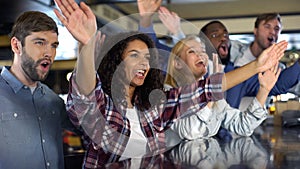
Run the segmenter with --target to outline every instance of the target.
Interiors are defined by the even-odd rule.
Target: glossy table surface
[[[204,139],[199,139],[191,141],[186,141],[181,143],[168,151],[158,155],[144,158],[142,159],[129,159],[118,162],[107,164],[105,168],[175,168],[188,169],[192,168],[215,169],[246,169],[250,168],[259,169],[263,168],[278,169],[300,169],[300,127],[286,128],[270,126],[259,126],[251,137],[233,137],[232,141],[224,142],[214,138]],[[80,161],[82,158],[82,154],[80,155],[71,155],[66,158],[66,168],[80,168]]]

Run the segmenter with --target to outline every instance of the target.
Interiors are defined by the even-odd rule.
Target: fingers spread
[[[80,6],[83,11],[87,16],[89,18],[96,16],[94,14],[88,5],[86,5],[83,1],[82,3],[81,1]]]
[[[62,6],[64,9],[64,13],[62,13],[66,16],[65,17],[69,18],[68,17],[74,10],[71,5],[69,1],[70,0],[61,0]],[[62,9],[61,6],[60,8]]]
[[[79,8],[78,4],[73,0],[68,0],[68,3],[70,7],[69,6],[70,10],[72,8],[71,12],[72,11],[73,11]]]
[[[283,57],[284,53],[284,52],[287,48],[288,42],[284,41],[282,41],[278,43],[277,42],[275,51],[277,54],[277,59],[281,59]]]
[[[59,20],[61,21],[63,25],[67,24],[67,21],[66,20],[60,13],[57,9],[54,9],[54,12]]]
[[[62,0],[55,0],[55,1],[61,12],[63,16],[63,17],[67,18],[71,15],[70,14],[66,8],[64,4],[63,2],[62,4]],[[62,21],[61,18],[60,20]]]

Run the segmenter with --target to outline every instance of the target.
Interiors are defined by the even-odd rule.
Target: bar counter
[[[203,139],[199,139],[191,141],[185,141],[171,149],[161,154],[141,159],[135,159],[133,158],[113,163],[106,164],[105,168],[150,168],[173,168],[188,169],[192,168],[215,169],[251,169],[260,169],[264,168],[271,169],[296,169],[300,168],[300,127],[285,128],[278,126],[259,126],[251,137],[235,137],[235,135],[231,141],[226,142],[213,138]],[[66,162],[66,169],[80,169],[84,154],[82,153],[78,153],[65,156]]]

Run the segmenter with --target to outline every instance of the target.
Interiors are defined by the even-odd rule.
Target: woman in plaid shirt
[[[152,41],[147,35],[135,32],[121,33],[107,38],[99,33],[95,36],[97,28],[96,19],[91,9],[82,1],[79,6],[74,0],[55,0],[61,11],[55,10],[56,15],[81,45],[76,67],[70,80],[70,89],[67,104],[67,108],[71,121],[77,126],[82,128],[89,139],[83,168],[102,168],[106,163],[120,160],[120,156],[135,157],[148,156],[161,153],[167,149],[165,142],[165,133],[177,118],[185,114],[195,113],[202,109],[208,102],[223,99],[223,91],[245,80],[255,74],[268,69],[278,62],[287,46],[286,42],[279,43],[263,53],[259,60],[254,61],[247,65],[225,75],[221,73],[215,74],[206,79],[198,81],[190,85],[172,89],[167,92],[163,92],[163,78],[160,71],[157,67],[157,53]],[[98,62],[98,58],[102,61],[96,73]]]

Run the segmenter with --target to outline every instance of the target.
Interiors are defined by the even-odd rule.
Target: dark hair
[[[115,71],[119,69],[123,60],[122,57],[123,53],[127,47],[129,42],[136,40],[141,40],[146,44],[149,49],[150,55],[150,60],[149,62],[150,66],[150,70],[146,77],[143,85],[136,87],[132,101],[138,110],[145,111],[143,110],[149,109],[151,105],[149,99],[149,95],[153,89],[158,89],[163,90],[163,84],[164,78],[161,70],[155,69],[158,64],[158,53],[154,46],[152,39],[147,35],[142,33],[136,32],[127,32],[121,33],[107,37],[101,52],[99,56],[103,58],[98,69],[98,73],[100,77],[102,84],[102,90],[112,98],[118,99],[119,100],[114,100],[115,104],[125,98],[124,87],[124,81],[125,73],[121,71]],[[112,97],[113,93],[117,93],[119,97]]]
[[[274,19],[277,19],[281,25],[281,18],[279,13],[265,13],[260,15],[256,18],[256,19],[254,27],[257,28],[258,28],[259,24],[263,21],[267,22]]]
[[[220,24],[225,27],[225,25],[221,22],[217,20],[212,20],[214,21],[211,21],[203,26],[200,30],[199,35],[200,35],[202,31],[205,35],[207,32],[207,27],[211,25],[216,23]]]
[[[213,24],[219,24],[223,26],[226,30],[228,32],[226,27],[221,21],[217,20],[213,20],[209,22],[203,26],[200,30],[198,35],[201,39],[201,41],[205,44],[206,52],[208,55],[212,60],[212,55],[213,53],[217,53],[216,49],[215,48],[211,43],[210,39],[209,38],[208,31],[208,27]],[[229,58],[230,57],[226,57],[226,59],[222,59],[221,57],[222,63],[225,63]]]
[[[27,11],[20,15],[16,20],[12,28],[12,31],[10,35],[11,37],[15,37],[20,41],[23,46],[25,38],[33,32],[48,31],[52,31],[58,34],[58,28],[55,21],[50,17],[44,13],[37,11]]]

